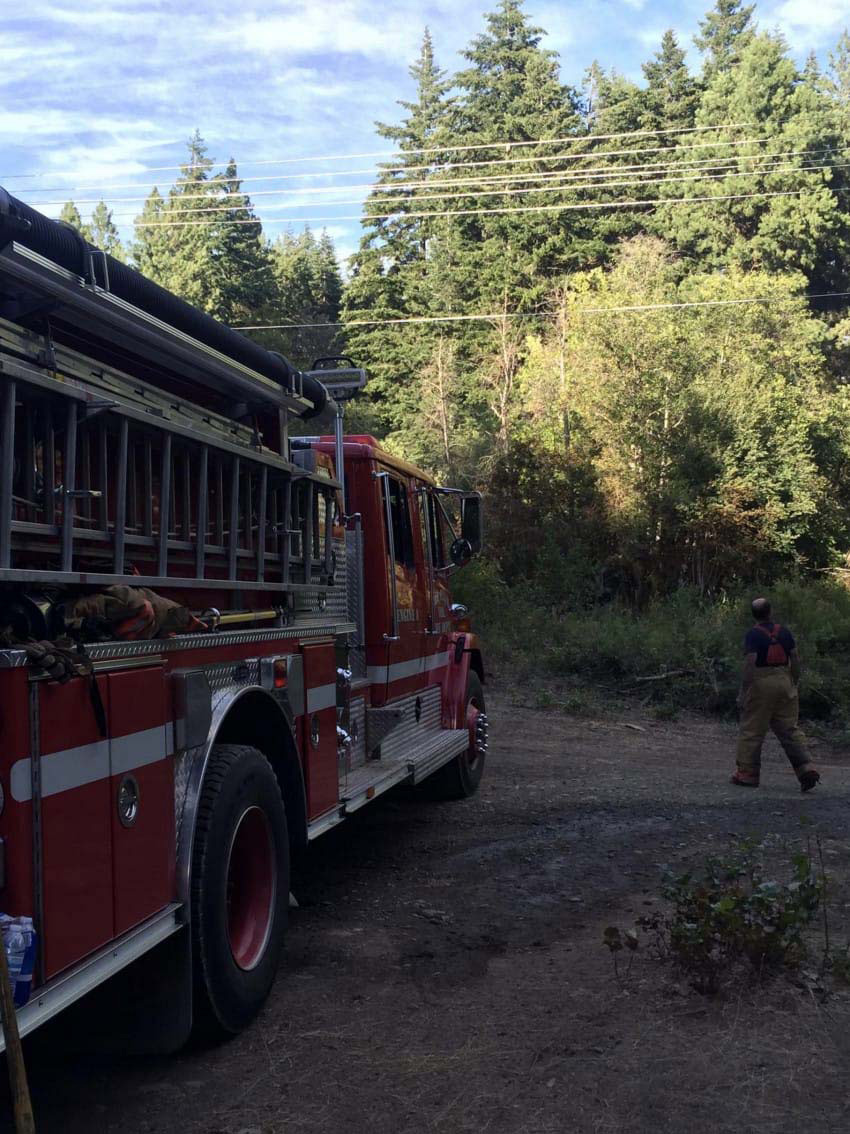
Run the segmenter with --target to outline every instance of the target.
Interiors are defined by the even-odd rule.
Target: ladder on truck
[[[160,386],[97,361],[51,338],[49,316],[43,318],[37,331],[0,317],[0,582],[103,585],[120,582],[157,587],[239,590],[319,591],[334,582],[333,526],[340,486],[325,467],[310,471],[287,459],[285,408],[281,410],[281,453],[266,446],[251,416],[237,420],[169,393]]]

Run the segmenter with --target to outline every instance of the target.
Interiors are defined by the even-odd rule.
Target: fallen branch
[[[677,669],[664,672],[656,675],[634,678],[634,683],[642,683],[659,681],[668,679],[672,677],[685,676],[693,676],[696,671],[692,669]]]

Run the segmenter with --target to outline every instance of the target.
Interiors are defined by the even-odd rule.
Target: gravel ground
[[[759,792],[729,786],[735,732],[728,726],[696,717],[661,723],[642,718],[590,720],[529,708],[490,688],[493,745],[480,794],[459,804],[432,804],[402,793],[379,801],[318,842],[293,882],[298,898],[279,979],[262,1016],[242,1036],[220,1047],[190,1049],[170,1059],[73,1058],[43,1042],[28,1052],[33,1094],[40,1134],[108,1132],[210,1134],[487,1132],[644,1131],[844,1131],[850,1128],[850,998],[840,989],[825,997],[787,978],[760,985],[739,981],[713,1000],[700,996],[666,967],[640,952],[627,981],[618,983],[601,940],[605,925],[625,926],[657,904],[660,864],[693,864],[737,835],[777,832],[793,840],[818,832],[831,876],[830,916],[833,939],[850,941],[850,847],[847,840],[850,752],[815,748],[824,783],[809,796],[801,796],[785,759],[771,741]]]

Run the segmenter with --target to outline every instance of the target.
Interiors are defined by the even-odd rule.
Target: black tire
[[[277,779],[265,755],[251,746],[222,744],[212,748],[199,803],[192,855],[191,905],[196,1030],[208,1035],[236,1034],[256,1015],[273,985],[288,917],[290,863],[286,816]],[[233,929],[241,931],[236,946],[230,942]],[[246,879],[251,885],[234,890],[237,881]]]
[[[442,800],[454,800],[467,798],[476,792],[483,775],[486,753],[482,751],[476,752],[470,747],[432,774],[424,783],[423,787],[430,798]],[[472,703],[483,713],[487,713],[483,688],[479,676],[471,669],[468,675],[465,703],[467,707]]]

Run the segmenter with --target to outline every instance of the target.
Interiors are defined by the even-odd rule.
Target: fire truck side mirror
[[[461,535],[463,540],[469,543],[470,555],[478,554],[481,550],[483,543],[482,503],[480,493],[464,493],[461,502]]]

